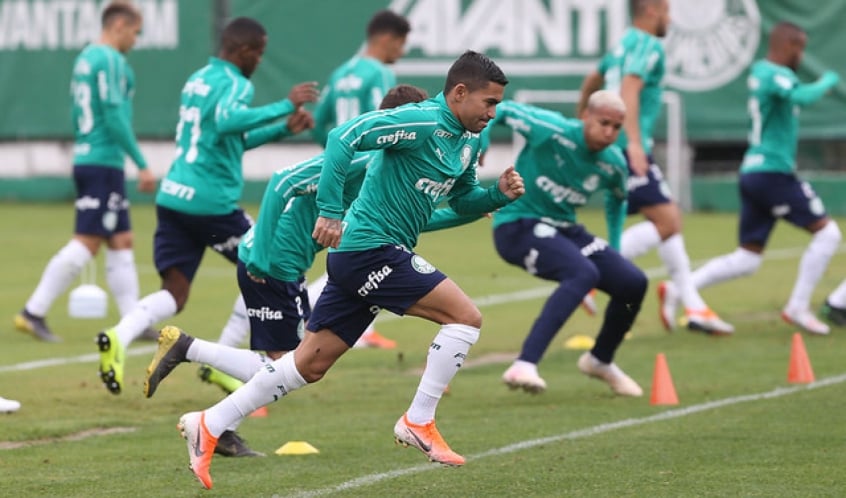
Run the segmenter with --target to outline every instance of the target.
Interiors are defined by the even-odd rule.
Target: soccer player
[[[504,260],[540,278],[559,283],[529,331],[518,358],[504,374],[501,380],[510,387],[536,393],[546,390],[546,382],[538,373],[537,366],[555,335],[579,305],[584,295],[595,287],[609,294],[610,300],[594,347],[578,359],[578,367],[584,374],[606,381],[615,393],[627,396],[642,396],[642,389],[613,362],[615,353],[639,312],[648,284],[645,274],[617,252],[625,216],[627,164],[619,148],[615,146],[626,112],[622,99],[614,92],[602,90],[591,94],[581,120],[569,119],[551,111],[510,101],[499,104],[494,124],[506,124],[525,138],[526,142],[517,159],[515,167],[526,183],[526,194],[493,214],[494,246]],[[576,219],[576,210],[587,203],[594,192],[606,190],[606,214],[609,242],[591,235]]]
[[[731,334],[734,330],[733,326],[723,321],[707,305],[699,294],[691,279],[690,261],[686,251],[681,230],[682,225],[680,209],[673,198],[659,168],[652,159],[653,129],[660,112],[662,87],[661,83],[665,70],[665,54],[660,40],[667,32],[669,21],[669,0],[629,0],[633,25],[624,34],[618,45],[603,58],[598,69],[587,76],[582,86],[581,109],[591,93],[602,87],[620,93],[627,109],[626,117],[618,144],[623,148],[629,165],[630,175],[628,181],[628,214],[640,213],[647,219],[624,230],[621,241],[621,254],[631,260],[656,247],[672,279],[659,285],[659,315],[662,323],[669,332],[675,327],[677,302],[680,298],[684,306],[688,328],[712,334]]]
[[[156,196],[157,226],[154,238],[154,260],[162,281],[162,289],[145,297],[117,325],[98,334],[97,341],[100,352],[100,375],[107,389],[117,395],[123,388],[124,350],[144,328],[182,311],[187,301],[191,284],[205,251],[209,247],[234,263],[240,238],[252,223],[238,204],[243,189],[242,158],[244,150],[305,130],[312,124],[310,114],[300,109],[303,103],[317,100],[317,90],[314,83],[305,83],[294,86],[287,98],[261,107],[249,108],[255,90],[249,78],[260,62],[267,43],[265,28],[253,19],[240,17],[231,21],[223,30],[219,55],[189,77],[182,90],[178,124],[176,130],[176,157]],[[287,116],[287,122],[275,122]]]
[[[0,396],[0,413],[10,413],[18,411],[21,407],[21,403],[19,401],[7,399]]]
[[[483,55],[469,50],[456,60],[448,72],[443,93],[422,103],[363,114],[330,132],[317,195],[319,214],[313,233],[316,242],[331,248],[327,260],[329,282],[315,305],[303,339],[296,349],[258,372],[243,387],[206,411],[185,413],[178,423],[187,442],[192,471],[206,488],[213,486],[209,470],[218,435],[241,416],[322,378],[331,366],[351,347],[381,308],[430,320],[442,325],[429,350],[426,368],[411,405],[394,426],[396,441],[417,447],[432,460],[449,465],[463,465],[464,458],[450,449],[435,427],[434,416],[440,397],[480,334],[481,312],[459,287],[412,249],[436,206],[444,199],[460,214],[491,212],[523,194],[522,177],[509,167],[491,189],[480,188],[475,174],[480,148],[480,133],[495,114],[496,105],[501,101],[507,80],[497,65]],[[382,161],[369,170],[360,193],[344,215],[343,192],[347,171],[357,151],[384,149]]]
[[[312,133],[317,142],[325,146],[329,130],[363,113],[378,109],[383,97],[396,83],[396,78],[389,65],[394,63],[403,55],[405,42],[410,29],[409,22],[404,17],[389,10],[380,10],[371,17],[366,30],[366,45],[362,54],[357,54],[333,71],[314,112],[315,126]],[[396,341],[383,336],[377,332],[372,323],[354,346],[391,349],[396,347]],[[324,274],[308,286],[308,291],[311,302],[315,302],[325,286],[329,275]]]
[[[47,342],[56,342],[61,339],[51,331],[46,322],[46,315],[56,298],[68,289],[87,263],[96,255],[102,245],[106,245],[106,281],[122,316],[126,315],[138,301],[139,286],[133,251],[133,236],[126,193],[124,168],[125,156],[129,155],[138,168],[138,191],[151,192],[155,190],[156,181],[139,149],[131,124],[135,76],[124,55],[134,46],[142,25],[142,15],[130,3],[114,2],[106,6],[101,15],[102,28],[99,41],[86,46],[75,60],[71,84],[72,112],[74,135],[73,177],[76,190],[76,218],[73,238],[49,261],[35,290],[14,320],[16,328]]]
[[[811,241],[800,260],[798,274],[789,299],[781,314],[782,319],[813,334],[829,334],[829,326],[817,319],[810,309],[810,300],[814,289],[841,241],[841,233],[836,223],[827,216],[822,201],[808,184],[797,177],[795,160],[798,137],[798,116],[800,107],[814,103],[839,82],[839,75],[828,70],[815,83],[801,84],[796,74],[807,40],[807,35],[799,26],[781,21],[772,29],[766,58],[753,63],[748,81],[750,96],[748,107],[750,118],[749,145],[740,168],[739,186],[741,201],[739,228],[739,247],[733,252],[711,260],[693,273],[693,282],[700,288],[756,272],[761,265],[763,251],[777,220],[781,218],[811,234]]]

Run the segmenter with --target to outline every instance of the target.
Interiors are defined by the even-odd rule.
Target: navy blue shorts
[[[659,166],[654,163],[654,158],[650,155],[647,158],[650,166],[645,176],[636,176],[629,166],[629,176],[627,182],[627,198],[628,202],[627,215],[636,214],[643,208],[673,202],[672,194],[668,185]],[[626,158],[628,162],[627,154]]]
[[[576,224],[566,227],[554,227],[537,219],[523,219],[500,225],[494,231],[494,241],[496,250],[505,261],[526,270],[531,274],[549,281],[578,283],[584,287],[578,292],[586,293],[595,287],[612,296],[630,296],[635,290],[646,287],[646,278],[643,272],[608,245],[606,241],[591,234],[581,225]]]
[[[383,308],[400,315],[426,295],[447,277],[421,257],[398,246],[388,245],[371,250],[348,252],[330,252],[327,258],[328,283],[314,305],[307,329],[314,332],[328,328],[352,347],[377,314]]]
[[[123,170],[111,167],[94,165],[75,165],[73,169],[73,177],[77,194],[75,205],[76,210],[75,233],[78,234],[99,236],[109,238],[116,233],[125,232],[131,230],[129,214],[129,203],[125,191],[125,178]]]
[[[239,260],[237,264],[237,274],[238,284],[245,302],[250,325],[250,349],[260,351],[290,351],[296,348],[303,336],[305,323],[309,319],[310,309],[304,276],[296,282],[285,282],[269,277],[265,277],[266,284],[258,283],[249,278],[245,264]]]
[[[793,174],[769,172],[741,173],[739,184],[741,200],[741,209],[739,231],[739,240],[741,244],[756,244],[765,246],[777,219],[782,218],[799,228],[804,228],[827,216],[823,203],[808,183],[800,180]]]
[[[241,236],[251,227],[251,219],[240,209],[226,215],[207,216],[186,214],[157,205],[157,226],[154,237],[154,259],[157,270],[161,275],[166,269],[177,268],[191,282],[208,246],[233,263],[237,263],[237,250]]]

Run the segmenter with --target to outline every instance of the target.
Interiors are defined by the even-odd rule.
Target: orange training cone
[[[801,333],[797,332],[793,334],[788,373],[788,383],[794,383],[805,384],[814,382],[815,378],[806,350]]]
[[[670,373],[664,353],[658,353],[656,359],[651,393],[650,404],[655,405],[677,405],[679,402]]]

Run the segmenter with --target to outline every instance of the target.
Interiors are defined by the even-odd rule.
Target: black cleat
[[[30,314],[25,308],[13,318],[16,329],[22,332],[28,333],[41,340],[47,342],[62,342],[61,338],[53,334],[47,325],[45,317],[40,317]]]
[[[188,361],[186,356],[188,349],[195,339],[174,326],[166,326],[159,332],[158,343],[158,348],[146,371],[146,377],[144,385],[144,393],[147,398],[152,397],[159,384],[179,363]]]
[[[221,435],[215,448],[214,452],[223,456],[230,457],[262,457],[267,456],[263,453],[252,450],[248,447],[243,439],[234,431],[226,430]]]
[[[840,326],[846,326],[846,308],[842,308],[831,305],[827,299],[821,309],[821,315],[826,319],[835,325]]]

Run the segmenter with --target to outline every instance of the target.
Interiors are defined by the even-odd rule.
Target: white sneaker
[[[816,317],[810,310],[792,311],[785,308],[781,314],[782,319],[789,324],[795,325],[810,333],[820,335],[825,335],[829,334],[830,330],[829,326],[818,319]]]
[[[587,375],[607,382],[613,391],[618,395],[637,397],[642,396],[643,392],[642,388],[632,379],[628,376],[614,363],[607,364],[602,362],[596,358],[589,352],[585,352],[578,360],[578,367],[581,372]]]
[[[502,380],[510,389],[522,389],[527,392],[537,394],[545,391],[547,386],[545,381],[535,372],[516,363],[515,363],[502,375]]]
[[[722,320],[718,315],[708,308],[701,310],[686,310],[687,324],[688,330],[699,331],[712,335],[730,335],[734,333],[734,327],[730,324]]]
[[[17,411],[21,408],[21,403],[17,401],[3,398],[4,397],[0,397],[0,413],[12,413]]]
[[[678,293],[675,284],[670,281],[662,281],[659,285],[657,290],[658,294],[659,304],[658,310],[660,319],[665,329],[670,332],[674,329],[677,304],[679,299]]]

